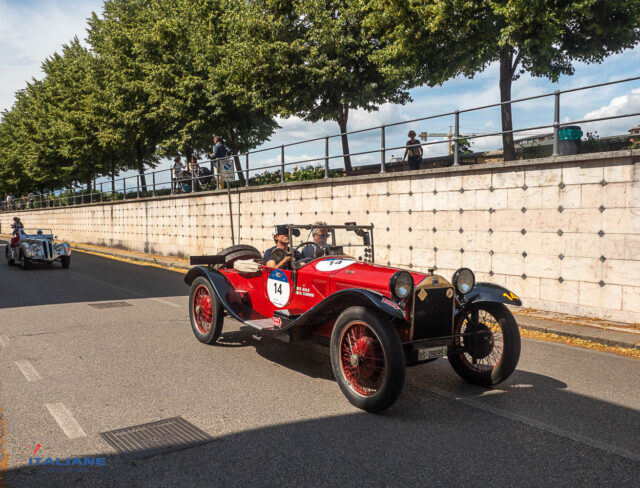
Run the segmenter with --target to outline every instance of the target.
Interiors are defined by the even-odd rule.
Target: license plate
[[[418,359],[419,361],[444,357],[447,355],[447,346],[443,346],[439,347],[429,348],[418,349]]]

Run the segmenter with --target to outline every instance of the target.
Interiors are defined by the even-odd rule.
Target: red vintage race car
[[[277,337],[288,342],[310,340],[329,346],[333,372],[342,391],[352,404],[367,411],[380,411],[392,405],[402,391],[406,367],[428,362],[446,356],[456,372],[468,382],[488,387],[504,381],[515,370],[520,354],[520,336],[515,319],[505,304],[520,306],[521,300],[507,289],[490,283],[475,283],[474,273],[466,267],[456,271],[450,281],[431,270],[425,274],[374,264],[373,225],[322,225],[324,240],[315,239],[319,227],[310,225],[288,225],[290,269],[267,268],[260,252],[252,246],[235,245],[213,256],[191,256],[191,264],[195,265],[184,278],[190,287],[189,308],[192,329],[197,339],[205,344],[215,344],[221,333],[225,313],[258,331],[260,335]],[[280,263],[285,256],[285,250],[274,250],[271,258]]]

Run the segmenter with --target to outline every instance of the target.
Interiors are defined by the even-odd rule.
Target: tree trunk
[[[234,156],[235,167],[237,172],[238,178],[241,186],[245,186],[245,177],[243,171],[242,166],[238,152],[239,152],[237,144],[235,143],[235,139],[233,131],[229,129],[228,134],[229,142],[228,149],[230,149]]]
[[[509,47],[505,47],[501,50],[500,59],[500,83],[499,81],[501,102],[511,101],[511,89],[514,70],[513,65],[513,49]],[[502,134],[503,146],[503,151],[504,161],[510,161],[515,159],[514,140],[513,133]],[[502,127],[502,131],[510,131],[513,129],[511,105],[507,104],[501,106]]]
[[[337,120],[340,128],[343,153],[344,157],[345,171],[348,175],[352,173],[352,167],[351,163],[349,145],[347,131],[348,113],[349,107],[345,104],[338,115]]]
[[[141,190],[145,192],[147,191],[146,179],[144,171],[144,162],[143,157],[142,150],[139,143],[136,148],[137,166],[138,172],[140,176],[139,179]]]

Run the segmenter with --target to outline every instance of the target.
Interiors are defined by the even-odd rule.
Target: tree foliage
[[[366,25],[376,35],[390,39],[376,59],[389,71],[412,81],[413,86],[423,84],[436,85],[460,74],[471,77],[485,69],[490,63],[498,62],[500,66],[500,90],[502,102],[510,100],[512,82],[525,72],[557,81],[560,76],[573,74],[575,62],[594,63],[602,61],[605,57],[636,45],[640,39],[640,0],[537,0],[370,0],[371,12]],[[502,131],[512,131],[511,106],[505,103],[502,112]],[[504,134],[503,141],[505,159],[513,159],[513,134]]]

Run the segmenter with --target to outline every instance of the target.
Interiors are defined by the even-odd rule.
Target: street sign
[[[224,181],[235,181],[235,175],[234,171],[233,158],[229,158],[219,162],[218,167],[218,173],[220,178]]]

